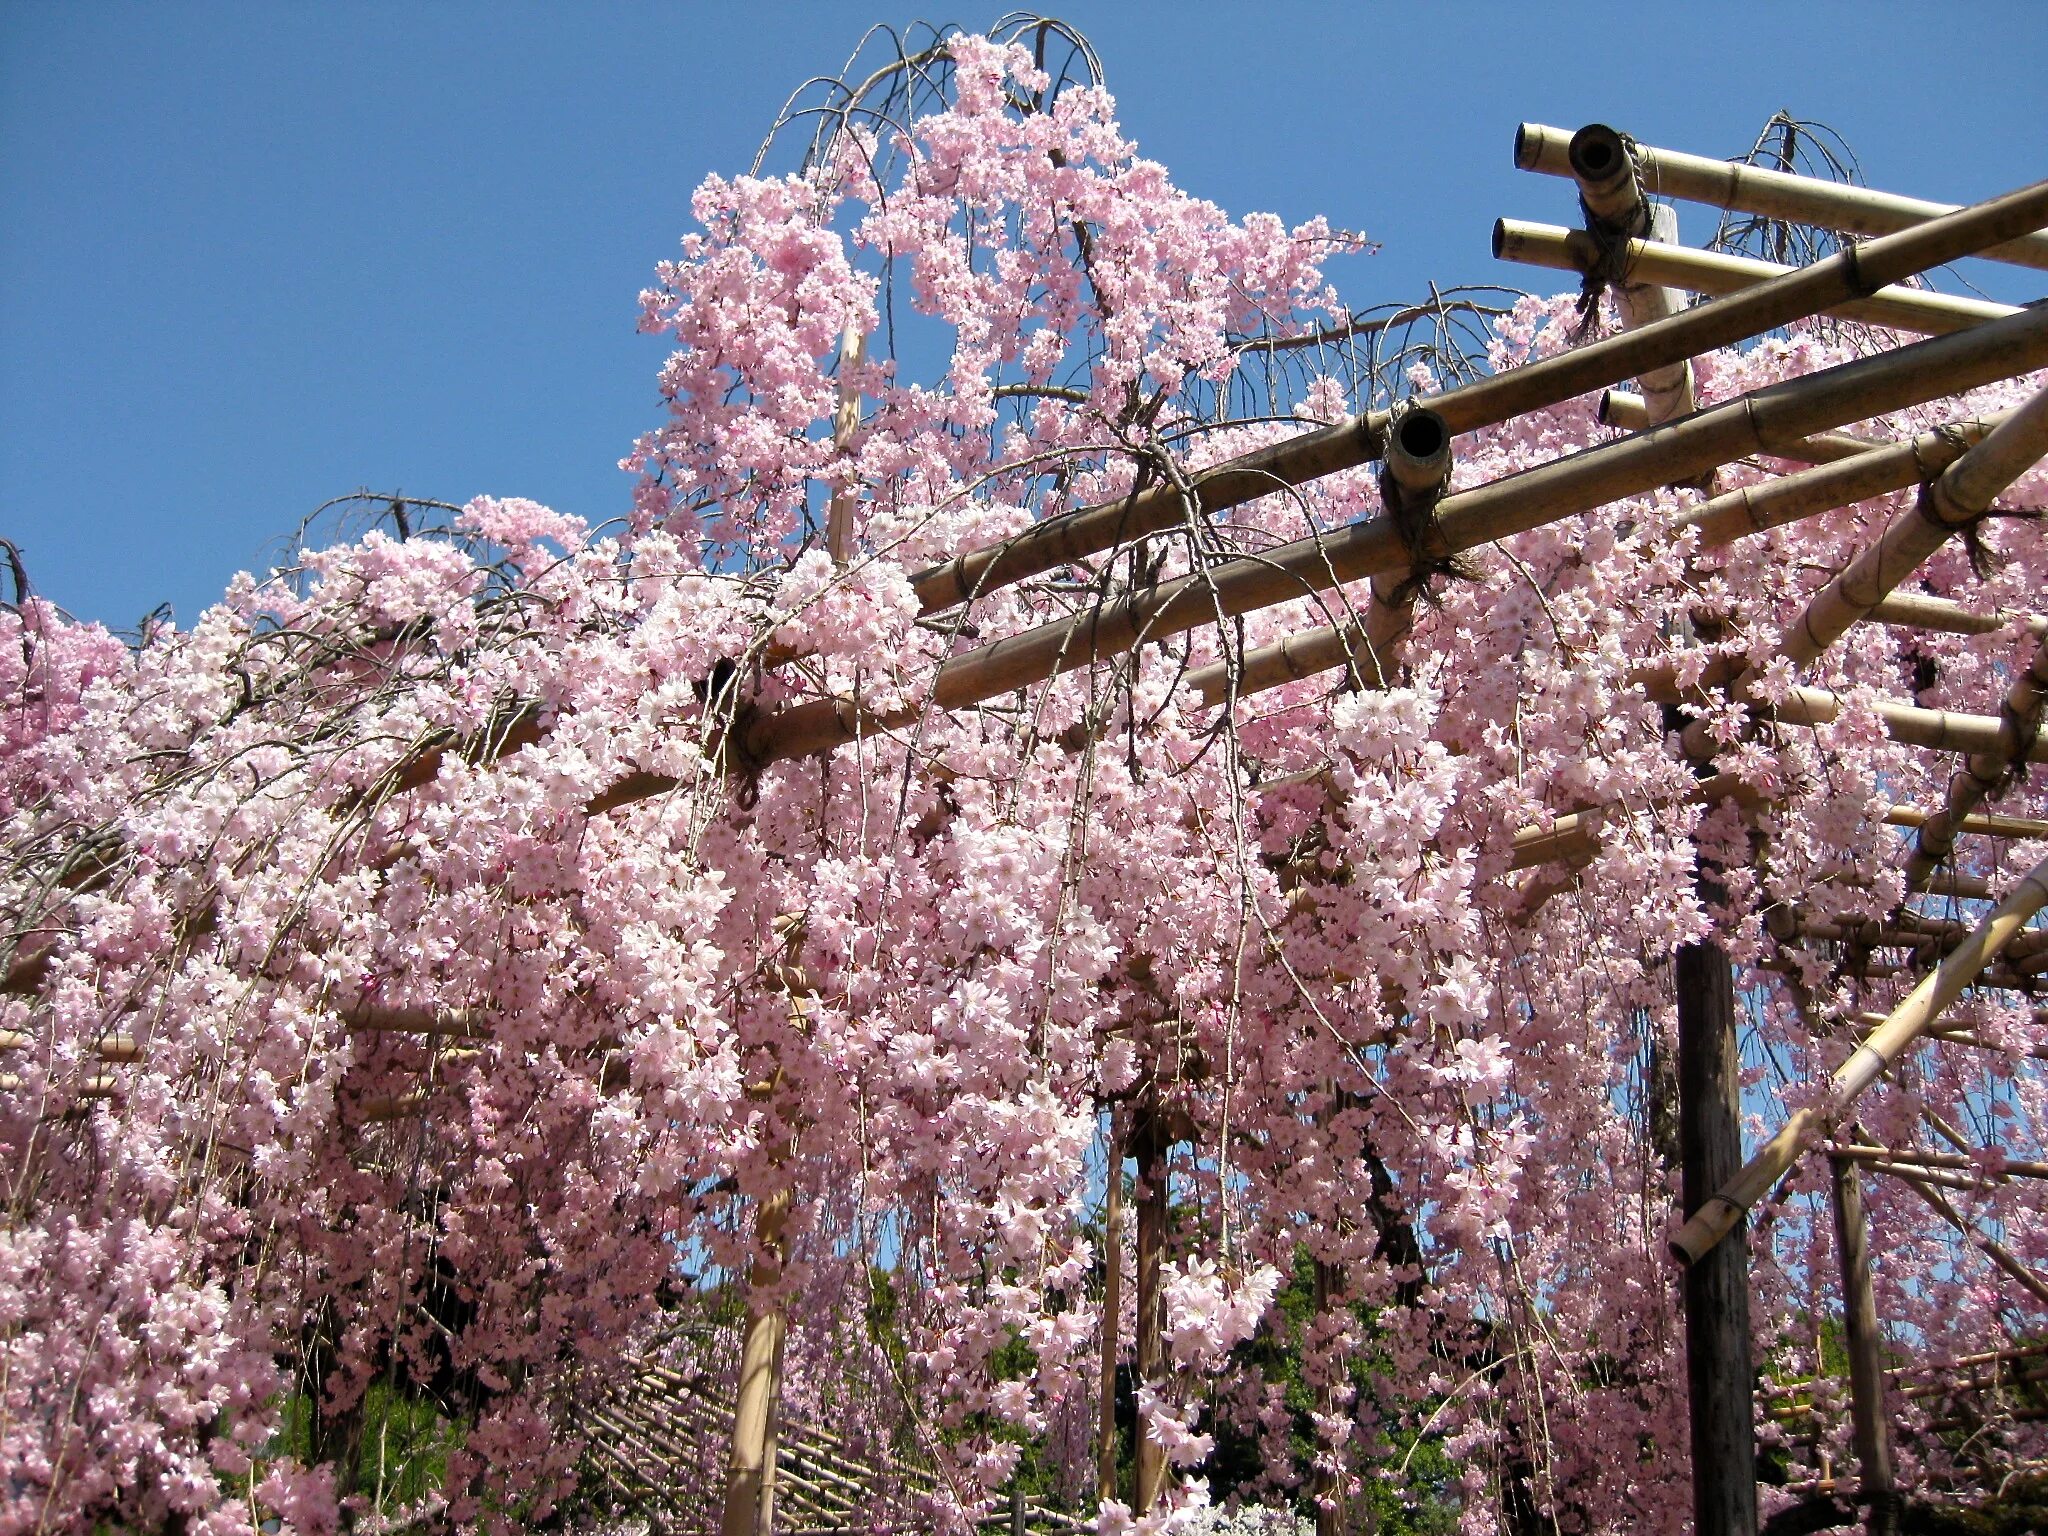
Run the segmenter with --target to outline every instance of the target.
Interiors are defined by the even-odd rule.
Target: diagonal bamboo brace
[[[1941,1012],[1955,1001],[2048,901],[2048,859],[2036,865],[1949,956],[1864,1040],[1832,1077],[1823,1103],[1796,1111],[1730,1182],[1688,1219],[1670,1241],[1673,1256],[1684,1264],[1696,1263],[1741,1223],[1746,1212],[1790,1170],[1810,1140],[1827,1130],[1872,1083],[1929,1032]]]

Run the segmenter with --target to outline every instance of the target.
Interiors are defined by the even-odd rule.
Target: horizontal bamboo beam
[[[2023,1056],[2038,1060],[2048,1060],[2048,1045],[2030,1047],[2017,1052],[1980,1034],[1961,1029],[1937,1028],[1926,1031],[1926,1038],[1934,1039],[1968,1048],[2002,1054]],[[1884,1014],[1859,1013],[1851,1023],[1859,1036],[1866,1035],[1883,1023]]]
[[[1733,293],[1796,269],[1776,263],[1645,239],[1628,239],[1615,257],[1609,258],[1593,235],[1561,226],[1503,218],[1495,223],[1492,254],[1510,262],[1584,274],[1602,268],[1612,258],[1633,280],[1714,296]],[[1945,334],[2012,313],[2015,306],[1894,285],[1864,297],[1832,305],[1821,313],[1840,319],[1918,334]]]
[[[1888,734],[1899,743],[1938,751],[1977,753],[1995,750],[2005,734],[2005,721],[1999,716],[1937,710],[1881,700],[1872,706]],[[1799,687],[1789,690],[1783,701],[1770,707],[1768,716],[1783,725],[1812,726],[1831,723],[1839,716],[1841,705],[1835,694],[1819,689]],[[2048,762],[2048,739],[2035,740],[2025,758],[2030,762]]]
[[[1882,236],[1946,215],[1954,205],[1918,199],[1825,180],[1640,145],[1634,154],[1646,193],[1681,199],[1724,209],[1865,236]],[[1563,177],[1572,176],[1569,158],[1570,131],[1526,122],[1517,129],[1514,157],[1517,168]],[[2048,236],[2030,233],[1974,254],[2034,268],[2048,269]]]
[[[1495,424],[1755,336],[1850,298],[1864,295],[2048,223],[2048,183],[2044,181],[1842,252],[1787,275],[1644,326],[1420,400],[1439,414],[1454,435]],[[1178,486],[1161,482],[1125,498],[1040,521],[1009,539],[965,554],[912,576],[913,588],[925,613],[941,611],[1016,582],[1186,522],[1191,513]],[[1379,455],[1390,413],[1376,410],[1231,460],[1192,476],[1199,512],[1209,514],[1371,461]]]
[[[1942,1011],[1966,990],[2048,901],[2048,860],[2042,861],[1976,926],[1968,938],[1859,1044],[1848,1060],[1832,1075],[1821,1103],[1795,1111],[1778,1131],[1719,1192],[1703,1204],[1674,1235],[1670,1249],[1682,1263],[1695,1263],[1740,1223],[1748,1209],[1765,1195],[1792,1166],[1811,1137],[1831,1127],[1867,1088],[1933,1025]]]
[[[2038,637],[2048,633],[2048,618],[2038,614],[2023,615],[2003,610],[1986,613],[1973,611],[1954,601],[1920,593],[1894,593],[1878,604],[1869,617],[1874,621],[1894,627],[1970,635],[1992,633],[2017,624],[2027,633]]]
[[[2048,1162],[2019,1159],[2003,1159],[1990,1169],[1983,1168],[1970,1157],[1960,1153],[1942,1153],[1845,1143],[1829,1143],[1824,1148],[1828,1155],[1876,1165],[1892,1164],[1906,1168],[1957,1171],[1975,1174],[1988,1182],[2008,1177],[2048,1178]]]
[[[2005,419],[2003,415],[1985,420],[1969,419],[1893,445],[1859,445],[1857,457],[1715,496],[1684,516],[1677,526],[1699,526],[1708,547],[1914,484],[1925,474],[1947,468]],[[1379,651],[1358,621],[1302,630],[1242,656],[1236,692],[1240,697],[1348,665],[1353,685],[1367,689],[1385,686]],[[1192,671],[1185,682],[1207,706],[1219,705],[1231,690],[1227,663],[1215,663]]]
[[[1714,547],[1806,517],[1917,485],[1929,476],[1946,470],[2006,418],[2002,415],[1956,422],[1896,443],[1873,446],[1854,456],[1717,495],[1680,515],[1677,528],[1698,527],[1703,546]]]
[[[1994,813],[1973,813],[1962,818],[1958,829],[1965,833],[2003,840],[2048,840],[2048,819],[2024,817]],[[1889,808],[1883,819],[1887,825],[1916,828],[1922,826],[1934,814],[1915,807],[1896,805]]]
[[[141,1058],[141,1046],[131,1035],[114,1034],[101,1037],[91,1043],[90,1049],[103,1062],[120,1064],[133,1062]],[[26,1031],[0,1030],[0,1052],[24,1050],[34,1044],[34,1037]]]
[[[2048,363],[2048,306],[1950,336],[1931,339],[1779,384],[1645,434],[1614,441],[1443,499],[1438,506],[1430,553],[1442,557],[1556,521],[1656,486],[1690,478],[1775,440],[1796,438],[1851,420],[1958,392]],[[1374,518],[1101,604],[1083,615],[993,642],[941,665],[930,696],[930,708],[957,710],[1216,620],[1265,608],[1388,571],[1411,569],[1410,554],[1390,518]],[[828,751],[867,732],[908,724],[922,712],[913,709],[878,718],[851,700],[826,698],[754,719],[736,756],[755,765]],[[632,797],[661,792],[665,784],[651,777]]]
[[[1809,464],[1823,464],[1854,457],[1873,448],[1885,445],[1843,433],[1831,432],[1773,446],[1767,457]],[[1641,394],[1610,388],[1602,394],[1595,416],[1602,425],[1626,431],[1646,431],[1651,425],[1648,401]]]

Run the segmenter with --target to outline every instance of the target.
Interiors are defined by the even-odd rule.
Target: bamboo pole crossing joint
[[[1632,152],[1644,192],[1867,237],[1903,231],[1948,214],[1954,206],[1735,162],[1723,161],[1636,144]],[[1514,162],[1519,169],[1571,178],[1570,148],[1573,132],[1536,123],[1522,123],[1514,139]],[[2048,269],[2048,235],[2025,232],[2016,237],[1972,254],[2040,269]]]

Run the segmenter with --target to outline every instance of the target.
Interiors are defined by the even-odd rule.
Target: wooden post
[[[1097,1455],[1097,1502],[1113,1500],[1117,1495],[1119,1446],[1116,1418],[1116,1381],[1120,1340],[1121,1282],[1121,1239],[1123,1223],[1123,1167],[1125,1140],[1120,1112],[1112,1111],[1107,1147],[1108,1172],[1104,1232],[1105,1269],[1102,1299],[1101,1360]]]
[[[1168,1209],[1168,1141],[1156,1106],[1146,1105],[1136,1111],[1131,1133],[1132,1149],[1138,1164],[1137,1186],[1134,1367],[1138,1390],[1164,1388],[1163,1299],[1161,1287]],[[1164,1492],[1167,1470],[1163,1446],[1146,1433],[1141,1413],[1136,1437],[1133,1511],[1141,1517],[1152,1512]]]
[[[756,1222],[756,1253],[750,1270],[748,1315],[743,1340],[725,1498],[720,1529],[722,1536],[768,1536],[773,1528],[774,1469],[777,1445],[777,1415],[787,1317],[781,1298],[768,1293],[781,1274],[787,1255],[785,1230],[791,1202],[790,1188],[783,1185],[762,1200]]]
[[[1733,1234],[1703,1261],[1687,1268],[1684,1285],[1695,1529],[1699,1536],[1755,1536],[1757,1529],[1753,1388],[1746,1243]],[[1712,1197],[1742,1165],[1739,1055],[1736,1030],[1736,1004],[1730,960],[1718,942],[1708,938],[1680,948],[1675,962],[1678,1024],[1682,1199],[1688,1215]],[[1719,898],[1716,882],[1702,873],[1702,897]]]
[[[1845,1329],[1849,1362],[1854,1439],[1861,1472],[1861,1501],[1868,1507],[1868,1536],[1898,1536],[1899,1510],[1883,1397],[1884,1383],[1878,1319],[1870,1273],[1867,1220],[1857,1167],[1848,1158],[1832,1157],[1831,1166],[1837,1249],[1843,1284]]]

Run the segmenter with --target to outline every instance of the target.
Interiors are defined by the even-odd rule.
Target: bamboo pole
[[[853,438],[859,426],[861,394],[853,377],[865,361],[866,335],[851,321],[843,331],[838,356],[838,406],[834,420],[833,441],[835,458],[843,458],[850,454]],[[855,545],[852,513],[859,494],[851,484],[836,491],[829,502],[827,518],[827,550],[834,565],[843,567],[852,557]]]
[[[1651,194],[1864,236],[1882,236],[1945,215],[1952,206],[1789,173],[1644,146],[1635,146],[1635,158],[1645,190]],[[1561,177],[1571,176],[1570,131],[1526,122],[1517,129],[1513,159],[1518,168]],[[2026,266],[2048,269],[2048,236],[2030,233],[1973,254]]]
[[[1597,254],[1619,242],[1623,251],[1634,236],[1674,244],[1678,239],[1677,212],[1669,203],[1653,204],[1645,200],[1626,149],[1616,134],[1600,125],[1591,125],[1574,136],[1568,148],[1568,158],[1589,228],[1581,237],[1595,256],[1584,272],[1594,272],[1608,265]],[[1679,293],[1625,262],[1600,274],[1609,281],[1624,328],[1636,330],[1678,314],[1686,307]],[[1650,426],[1694,412],[1697,402],[1692,364],[1690,356],[1640,374],[1638,381]],[[1493,254],[1501,258],[1503,221],[1495,226]]]
[[[750,1267],[748,1309],[741,1350],[736,1403],[721,1524],[721,1536],[769,1536],[772,1531],[777,1405],[787,1324],[786,1307],[780,1297],[769,1293],[779,1281],[787,1258],[786,1229],[792,1198],[790,1187],[783,1183],[760,1199],[756,1219],[755,1254]]]
[[[1983,836],[1995,839],[2026,840],[2048,840],[2048,819],[1984,813],[1974,813],[1961,818],[1959,829],[1962,833]],[[1883,819],[1887,825],[1921,828],[1934,814],[1909,806],[1895,805],[1888,810]]]
[[[1965,1030],[1932,1028],[1927,1033],[1929,1038],[1938,1039],[1970,1048],[2006,1054],[2020,1054],[2036,1060],[2048,1060],[2048,1045],[2036,1045],[2017,1053],[2011,1052],[2010,1048],[1985,1036]],[[1860,1013],[1851,1022],[1860,1035],[1866,1035],[1884,1022],[1884,1014]]]
[[[2045,705],[2048,701],[2048,636],[2037,645],[2029,667],[2010,686],[2000,717],[1999,739],[1991,749],[1970,754],[1960,772],[1950,777],[1943,807],[1919,824],[1906,870],[1908,882],[1924,880],[1952,854],[1958,831],[1978,806],[2001,791],[2022,748],[2039,743]]]
[[[1957,423],[1893,445],[1860,445],[1856,458],[1716,495],[1679,519],[1678,527],[1699,526],[1703,545],[1716,548],[1740,537],[1902,488],[1935,470],[1945,469],[1992,430],[2001,417]],[[1377,661],[1378,649],[1364,643],[1365,629],[1354,621],[1296,632],[1239,658],[1237,695],[1244,696],[1348,665],[1353,687],[1376,688],[1389,685]],[[1191,671],[1186,684],[1207,706],[1219,705],[1230,694],[1228,665],[1216,663]]]
[[[1975,419],[1954,423],[1897,443],[1868,446],[1856,455],[1772,480],[1731,490],[1687,510],[1676,520],[1676,528],[1698,527],[1703,546],[1714,547],[1812,515],[1902,489],[1948,468],[1993,429],[2002,418]]]
[[[1895,627],[1971,635],[1993,633],[2017,623],[2027,633],[2038,637],[2048,633],[2048,618],[2041,615],[2019,615],[2006,611],[1983,613],[1973,611],[1956,602],[1921,593],[1893,594],[1877,605],[1871,615],[1874,620]]]
[[[1438,551],[1447,555],[1555,521],[1655,486],[1692,478],[1741,454],[1869,415],[1941,397],[2048,363],[2048,305],[1957,335],[1934,338],[1779,384],[1647,434],[1619,440],[1442,499],[1433,527]],[[943,664],[930,694],[931,708],[957,710],[1222,617],[1254,611],[1383,572],[1411,569],[1410,557],[1390,519],[1374,518],[1121,597],[1082,615],[993,642]],[[849,699],[820,699],[757,718],[745,732],[740,758],[755,765],[828,751],[866,732],[907,724],[923,712],[913,709],[876,717]],[[663,792],[674,783],[650,774],[632,797]],[[610,793],[592,804],[608,808],[623,801]],[[1651,327],[1616,339],[1652,335]]]
[[[1900,744],[1950,752],[1973,753],[1995,751],[2002,739],[2005,721],[2000,717],[1930,709],[1891,701],[1878,701],[1871,706],[1889,736]],[[1790,689],[1783,700],[1772,707],[1771,716],[1782,725],[1811,726],[1831,723],[1840,715],[1840,699],[1826,690],[1802,687]],[[2024,757],[2027,762],[2048,762],[2048,740],[2036,740]]]
[[[1773,446],[1767,457],[1814,465],[1836,462],[1885,445],[1843,433],[1831,432]],[[1603,391],[1596,413],[1597,420],[1603,425],[1626,431],[1642,431],[1649,427],[1647,403],[1640,394],[1617,389]]]
[[[1898,1498],[1883,1399],[1885,1383],[1881,1354],[1882,1340],[1870,1270],[1868,1222],[1857,1168],[1852,1160],[1838,1155],[1831,1162],[1837,1254],[1843,1284],[1845,1337],[1849,1359],[1852,1425],[1861,1478],[1861,1501],[1869,1508],[1868,1536],[1897,1536]]]
[[[1856,1099],[1932,1026],[1938,1017],[2004,949],[2048,899],[2048,859],[2039,864],[1977,925],[1969,937],[1860,1043],[1849,1059],[1832,1075],[1822,1102],[1794,1112],[1782,1128],[1710,1199],[1689,1217],[1671,1242],[1672,1252],[1682,1263],[1695,1264],[1740,1223],[1745,1212],[1791,1168],[1811,1135],[1826,1130]]]
[[[1453,434],[1475,430],[1763,333],[1841,301],[1945,264],[2048,222],[2048,181],[1842,252],[1810,266],[1643,327],[1463,386],[1420,402],[1439,412]],[[1119,500],[1046,519],[1003,542],[964,554],[911,578],[922,609],[932,613],[1185,521],[1182,488],[1163,482]],[[1212,513],[1368,462],[1380,453],[1390,413],[1376,410],[1239,457],[1195,475],[1194,488],[1201,511]]]
[[[1928,1169],[1975,1173],[1980,1180],[1992,1183],[2009,1178],[2048,1178],[2048,1162],[2019,1159],[2001,1159],[1995,1172],[1981,1171],[1975,1159],[1960,1152],[1942,1153],[1850,1143],[1830,1145],[1827,1150],[1831,1158],[1874,1164],[1880,1167],[1900,1166],[1912,1169]]]
[[[1629,239],[1617,254],[1619,264],[1634,279],[1713,296],[1730,294],[1795,269],[1772,262],[1686,247],[1656,239]],[[2015,306],[1893,285],[1867,296],[1832,305],[1821,313],[1841,319],[1917,334],[1945,334],[2013,313]],[[1545,268],[1585,273],[1595,270],[1606,259],[1597,240],[1584,232],[1542,223],[1503,219],[1496,224],[1493,253],[1502,259]]]
[[[1425,407],[1403,411],[1387,432],[1380,491],[1387,514],[1404,532],[1404,539],[1418,548],[1428,541],[1436,509],[1447,490],[1452,470],[1451,435],[1441,416]],[[1415,603],[1424,577],[1383,571],[1369,582],[1371,598],[1364,624],[1365,651],[1375,671],[1384,676],[1401,672],[1407,639],[1413,627]]]

